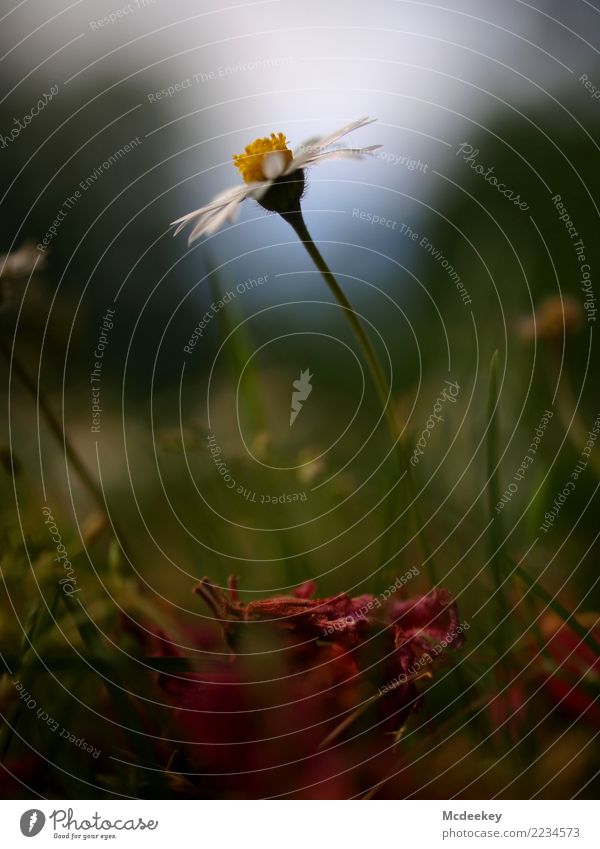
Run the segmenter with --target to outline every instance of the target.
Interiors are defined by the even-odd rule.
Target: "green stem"
[[[436,583],[433,563],[427,541],[425,537],[416,498],[416,491],[410,465],[406,457],[398,423],[391,402],[391,390],[368,336],[355,310],[331,271],[312,238],[304,220],[301,209],[281,215],[292,227],[340,306],[362,350],[369,367],[372,379],[382,404],[395,451],[401,468],[406,474],[409,504],[421,549],[422,562],[428,562],[432,580]]]
[[[592,633],[591,629],[587,629],[575,618],[575,614],[569,611],[539,583],[538,579],[532,577],[508,555],[502,541],[505,537],[501,515],[495,513],[494,508],[500,498],[500,483],[498,473],[498,434],[495,408],[498,395],[498,350],[493,355],[490,367],[487,416],[488,420],[487,455],[488,489],[488,504],[490,517],[493,519],[490,531],[490,558],[500,606],[500,617],[508,607],[509,599],[500,600],[505,576],[507,581],[512,575],[516,576],[548,607],[576,634],[600,657],[600,645]],[[504,653],[502,646],[499,650],[499,656]],[[512,636],[504,643],[508,645]]]
[[[64,449],[67,458],[83,484],[108,520],[108,527],[112,526],[117,534],[119,544],[123,551],[127,551],[121,531],[117,527],[114,520],[109,516],[102,493],[85,465],[42,391],[38,387],[13,350],[9,347],[4,339],[0,337],[0,351],[7,362],[9,370],[14,371],[41,411],[49,428]]]
[[[501,561],[503,538],[503,528],[500,514],[495,515],[494,510],[500,499],[500,487],[498,465],[498,415],[497,411],[498,389],[498,349],[493,354],[490,365],[487,406],[488,428],[486,446],[488,482],[487,492],[488,496],[488,508],[491,521],[489,537],[489,557],[496,587],[496,603],[499,609],[499,620],[507,607],[504,595],[504,588]]]

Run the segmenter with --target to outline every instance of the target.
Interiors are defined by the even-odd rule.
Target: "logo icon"
[[[43,812],[38,809],[31,809],[22,814],[20,821],[20,828],[23,835],[27,837],[33,837],[39,834],[45,825],[46,818]]]
[[[304,403],[306,401],[312,390],[311,380],[313,375],[310,374],[309,369],[301,371],[299,378],[293,381],[292,385],[294,390],[292,394],[290,418],[290,427],[292,426]]]

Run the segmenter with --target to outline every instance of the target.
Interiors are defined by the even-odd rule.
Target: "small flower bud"
[[[519,327],[519,335],[523,340],[528,341],[535,338],[547,341],[560,341],[564,334],[574,333],[580,328],[583,322],[583,310],[578,300],[569,296],[562,297],[558,296],[552,296],[541,303],[533,317],[521,320]]]

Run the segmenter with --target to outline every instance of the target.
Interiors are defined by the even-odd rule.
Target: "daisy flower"
[[[172,222],[177,236],[188,224],[194,224],[187,243],[190,244],[202,236],[215,233],[225,222],[234,220],[243,201],[249,198],[255,200],[266,210],[279,213],[295,232],[341,309],[362,351],[386,417],[390,434],[400,467],[405,471],[409,492],[408,510],[412,513],[424,560],[431,562],[428,545],[416,505],[416,493],[412,478],[412,467],[408,463],[400,439],[401,431],[391,402],[391,386],[361,320],[333,274],[312,237],[304,220],[300,202],[305,188],[304,169],[330,159],[358,159],[379,149],[382,145],[374,145],[362,148],[348,148],[335,146],[338,141],[351,132],[373,123],[374,119],[365,117],[350,123],[328,135],[309,139],[293,151],[289,148],[284,133],[279,133],[257,139],[247,146],[243,153],[232,158],[245,183],[227,190],[217,196],[208,204]]]
[[[375,119],[363,118],[352,122],[328,135],[309,139],[292,152],[283,133],[272,133],[267,137],[256,139],[245,148],[243,153],[232,157],[244,181],[244,185],[231,188],[215,196],[210,203],[181,217],[172,223],[176,227],[175,236],[189,224],[195,222],[188,241],[189,245],[202,236],[213,234],[227,221],[232,222],[237,215],[241,203],[248,198],[259,202],[265,209],[283,214],[297,211],[304,189],[304,169],[329,159],[358,159],[379,149],[382,145],[374,145],[363,148],[330,148],[343,137],[355,130],[372,123]]]

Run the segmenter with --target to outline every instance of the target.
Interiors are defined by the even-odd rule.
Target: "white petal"
[[[273,180],[280,176],[284,172],[286,164],[286,156],[280,151],[272,151],[274,152],[264,155],[262,163],[262,171],[265,177],[269,180]]]
[[[369,155],[377,150],[381,149],[383,145],[373,145],[362,148],[337,148],[332,150],[322,151],[314,155],[313,158],[316,161],[328,158],[360,158]]]
[[[322,146],[322,137],[316,136],[305,140],[304,142],[294,149],[293,154],[294,159],[296,156],[308,151],[312,151],[320,149]]]
[[[360,159],[364,156],[368,155],[381,148],[383,145],[373,145],[363,148],[343,148],[326,151],[315,152],[307,155],[301,158],[301,164],[299,164],[300,158],[299,156],[290,164],[290,168],[309,167],[326,159]]]
[[[239,207],[239,202],[235,199],[220,208],[213,209],[200,217],[192,231],[188,239],[188,244],[192,244],[196,240],[203,235],[215,232],[227,219],[232,210]]]
[[[241,203],[248,198],[259,200],[272,184],[272,181],[261,181],[243,186],[243,197],[233,195],[232,199],[220,206],[205,207],[203,211],[198,211],[185,216],[186,220],[178,229],[179,230],[195,215],[199,218],[188,239],[189,246],[203,235],[210,235],[217,231],[226,221],[234,221],[237,216]]]
[[[176,220],[171,222],[172,226],[177,225],[174,235],[178,235],[185,226],[191,221],[215,210],[220,209],[235,200],[238,203],[244,200],[248,194],[249,186],[244,185],[234,187],[226,190],[216,195],[210,203],[187,214]]]
[[[188,238],[188,245],[189,245],[198,238],[203,235],[211,219],[211,215],[203,215],[197,222]]]
[[[314,156],[320,152],[320,148],[305,149],[301,152],[295,153],[284,173],[289,174],[304,167],[307,162]]]
[[[344,136],[353,131],[376,121],[377,119],[365,117],[348,124],[336,131],[328,135],[321,137],[314,137],[301,144],[298,149],[294,153],[294,159],[297,153],[301,155],[310,151],[321,150],[337,141]]]
[[[337,131],[325,137],[321,141],[321,146],[323,147],[328,146],[349,133],[364,126],[366,126],[378,120],[374,118],[365,117],[348,124]]]
[[[248,197],[258,201],[262,198],[267,191],[273,184],[273,180],[266,180],[259,183],[250,184],[252,185],[248,187],[252,190],[248,192]]]
[[[192,232],[188,240],[188,246],[203,235],[211,235],[220,229],[221,226],[228,220],[232,213],[235,214],[239,207],[239,203],[233,200],[230,204],[213,213],[209,219],[202,222],[197,225]]]

